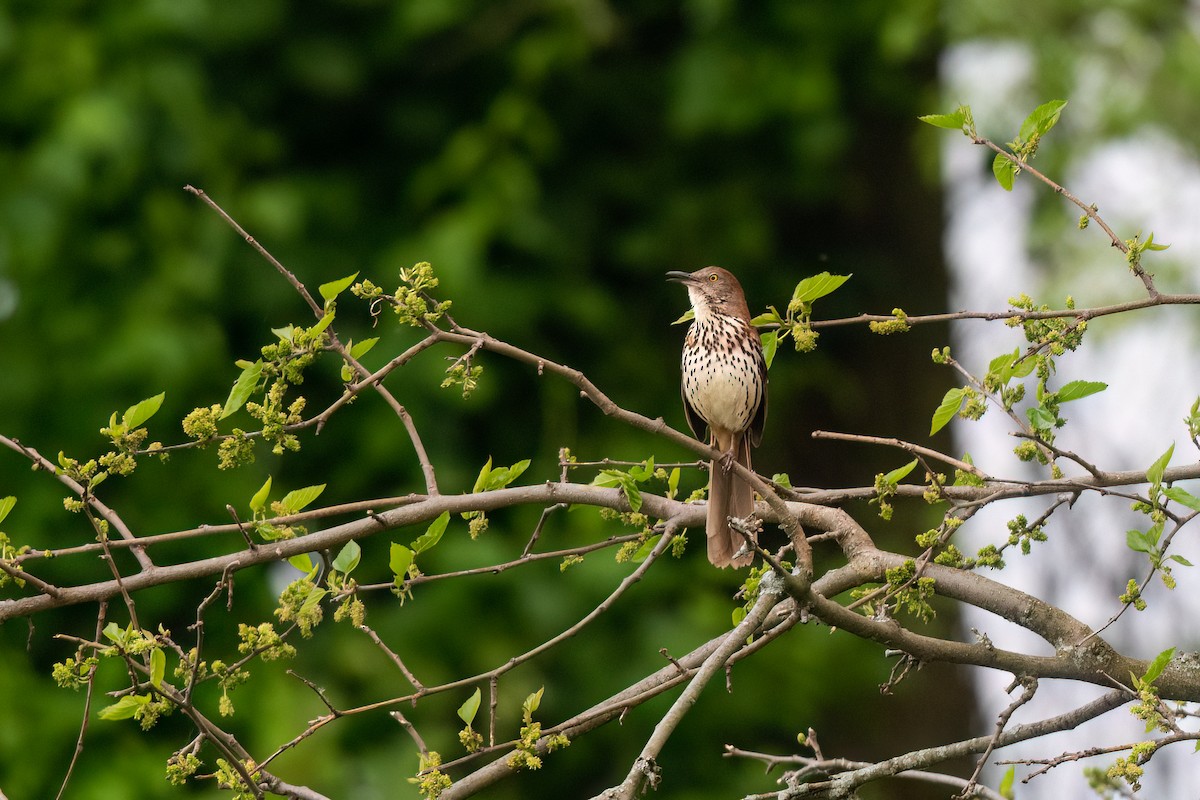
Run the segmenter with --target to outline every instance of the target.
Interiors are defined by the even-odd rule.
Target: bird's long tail
[[[710,463],[710,483],[706,525],[707,551],[710,562],[720,568],[730,567],[739,568],[751,563],[755,553],[751,550],[736,558],[732,557],[745,545],[745,537],[730,526],[729,516],[746,518],[754,511],[754,493],[751,486],[731,471],[725,471],[719,461]],[[751,469],[750,446],[745,435],[736,438],[734,445],[736,462]]]

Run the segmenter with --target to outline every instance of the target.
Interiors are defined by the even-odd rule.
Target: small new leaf
[[[1137,529],[1132,529],[1127,531],[1127,545],[1131,550],[1148,554],[1154,551],[1155,547],[1154,543],[1150,541],[1146,533]]]
[[[356,359],[359,359],[370,351],[379,341],[379,337],[373,337],[357,342],[352,342],[349,351],[351,356]]]
[[[1147,471],[1147,481],[1153,485],[1160,485],[1166,468],[1173,454],[1174,444],[1172,444],[1163,455],[1156,460]]]
[[[356,568],[360,561],[361,551],[360,545],[355,540],[349,540],[342,548],[333,562],[332,567],[335,570],[344,574],[349,574]]]
[[[250,508],[252,512],[258,512],[264,509],[271,489],[272,477],[268,476],[261,488],[253,495],[250,501]]]
[[[398,587],[403,586],[406,576],[413,559],[413,552],[406,546],[396,543],[392,543],[390,550],[389,566],[394,576],[395,583]]]
[[[757,327],[774,324],[777,325],[783,322],[783,320],[776,309],[772,306],[769,311],[755,317],[751,320],[751,324]]]
[[[994,158],[992,168],[994,176],[1001,187],[1008,191],[1012,191],[1017,171],[1017,164],[1007,155],[998,153]]]
[[[438,543],[446,529],[450,518],[449,512],[444,510],[436,519],[431,522],[426,531],[412,543],[412,550],[414,555],[427,551]]]
[[[1154,242],[1154,235],[1152,231],[1144,246],[1144,249],[1154,251],[1162,251],[1170,248],[1171,245],[1167,244],[1159,244]]]
[[[288,492],[279,503],[286,513],[291,514],[297,513],[306,507],[319,497],[327,485],[321,484],[306,487]]]
[[[761,333],[761,340],[766,366],[770,369],[777,350],[778,342],[778,331],[773,330]]]
[[[531,694],[527,697],[522,705],[522,709],[524,716],[528,719],[532,714],[536,712],[540,705],[544,690],[544,686],[537,691]]]
[[[119,720],[133,718],[136,712],[148,704],[150,700],[149,695],[127,695],[111,705],[99,711],[98,715],[101,719],[110,720]]]
[[[1043,136],[1059,122],[1062,109],[1069,102],[1065,100],[1053,100],[1040,105],[1026,118],[1021,127],[1019,135],[1022,140],[1029,141]]]
[[[122,422],[128,431],[140,427],[158,411],[165,397],[165,392],[139,402],[125,411]]]
[[[965,393],[963,388],[955,388],[947,391],[940,405],[933,415],[930,432],[931,436],[935,434],[949,423],[958,412],[961,407]]]
[[[477,687],[475,691],[460,707],[457,712],[460,719],[468,726],[472,724],[480,705],[481,699],[481,690]]]
[[[796,285],[791,303],[810,303],[833,292],[848,280],[853,275],[832,275],[826,271],[802,280]]]
[[[529,466],[531,462],[529,459],[524,459],[508,467],[502,467],[491,470],[484,481],[483,490],[488,491],[504,488],[517,479]]]
[[[1077,380],[1069,382],[1059,389],[1057,393],[1058,402],[1067,402],[1077,400],[1087,396],[1101,392],[1109,387],[1106,383],[1101,382]]]
[[[1158,654],[1151,663],[1142,679],[1146,684],[1152,684],[1162,673],[1173,656],[1175,648],[1172,647]]]
[[[963,130],[966,118],[964,107],[960,106],[956,111],[950,114],[932,114],[922,115],[918,117],[919,120],[936,127],[952,130]]]
[[[1194,511],[1200,511],[1200,499],[1190,493],[1181,487],[1173,486],[1164,490],[1163,494],[1170,499]]]
[[[319,286],[319,292],[323,299],[327,301],[332,301],[353,283],[359,273],[357,272],[341,279],[325,283]]]
[[[324,331],[332,322],[335,316],[334,312],[331,311],[325,314],[318,323],[311,328],[308,332],[314,337]]]
[[[913,459],[912,461],[891,471],[884,476],[884,480],[890,485],[895,486],[910,473],[918,465],[918,459]]]
[[[289,558],[288,563],[302,573],[308,574],[314,572],[314,566],[311,557],[308,553],[301,553]]]
[[[166,659],[164,651],[160,648],[154,648],[150,654],[150,683],[156,688],[160,688],[165,674],[165,669]]]
[[[5,519],[17,502],[17,498],[14,496],[8,496],[0,499],[0,523]]]
[[[1049,430],[1056,426],[1056,416],[1044,408],[1039,406],[1026,409],[1026,415],[1032,427],[1037,430]]]
[[[264,363],[260,359],[245,367],[232,388],[223,409],[220,419],[224,419],[230,416],[241,408],[253,393],[261,377]]]
[[[489,456],[488,460],[482,468],[478,475],[471,493],[477,493],[484,490],[484,488],[487,484],[488,479],[492,470],[492,458]]]
[[[1014,797],[1013,786],[1015,779],[1015,766],[1011,766],[1002,779],[998,787],[997,792],[1006,800],[1013,800]]]

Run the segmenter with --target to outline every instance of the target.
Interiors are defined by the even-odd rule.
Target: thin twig
[[[61,800],[83,749],[84,739],[89,725],[90,711],[93,695],[98,662],[90,666],[86,680],[86,687],[85,702],[80,729],[77,738],[76,745],[59,790],[56,796],[56,800]],[[108,602],[104,600],[99,603],[97,617],[97,623],[95,637],[97,641],[100,639],[105,623]]]

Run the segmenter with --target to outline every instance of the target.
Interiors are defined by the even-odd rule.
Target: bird
[[[744,293],[736,277],[724,268],[710,266],[693,272],[669,271],[666,279],[685,285],[695,317],[687,332],[681,358],[681,392],[687,421],[695,437],[702,440],[707,427],[709,444],[724,455],[711,463],[706,522],[707,554],[710,562],[718,568],[747,566],[755,554],[746,544],[745,536],[730,525],[729,517],[748,518],[754,511],[754,491],[750,484],[731,472],[734,462],[751,469],[751,447],[759,446],[767,414],[767,367],[759,333],[752,323]]]

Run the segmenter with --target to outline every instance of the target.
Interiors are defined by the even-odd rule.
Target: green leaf
[[[930,114],[918,116],[918,120],[936,127],[953,130],[960,130],[964,127],[965,117],[962,106],[953,113],[949,114]]]
[[[1147,481],[1151,484],[1156,486],[1161,484],[1163,475],[1168,464],[1173,454],[1174,444],[1172,444],[1165,453],[1156,460],[1147,471]]]
[[[622,489],[630,506],[632,512],[636,513],[639,512],[643,501],[640,489],[632,480],[627,480],[622,482]]]
[[[457,712],[459,717],[466,725],[470,726],[474,719],[480,706],[481,698],[481,690],[477,687],[475,691],[459,708]]]
[[[360,562],[361,550],[360,545],[354,540],[350,540],[341,549],[332,564],[332,568],[337,571],[347,575],[353,571]]]
[[[635,482],[640,483],[650,480],[653,476],[655,469],[654,462],[654,458],[650,457],[644,463],[630,467],[629,472],[630,476]]]
[[[484,483],[484,490],[489,491],[504,488],[517,479],[529,466],[531,462],[528,458],[508,467],[502,467],[491,470]]]
[[[150,702],[149,695],[126,695],[116,702],[98,712],[99,718],[107,720],[120,720],[133,718],[136,713]]]
[[[1056,394],[1059,402],[1067,402],[1077,400],[1087,396],[1101,392],[1108,388],[1107,383],[1099,382],[1078,380],[1069,382],[1059,389]]]
[[[681,324],[693,320],[695,315],[694,309],[688,309],[684,314],[671,323],[673,325]]]
[[[1056,421],[1056,416],[1041,406],[1028,408],[1026,411],[1026,415],[1032,427],[1037,430],[1049,430],[1055,427]]]
[[[595,476],[589,485],[604,487],[613,487],[620,486],[621,482],[621,473],[615,470],[603,470]]]
[[[413,552],[406,546],[396,543],[392,543],[390,550],[389,567],[393,573],[395,582],[397,586],[402,586],[410,566],[413,560]]]
[[[1018,347],[1013,353],[1004,353],[994,358],[989,362],[988,371],[989,374],[996,374],[1002,384],[1007,382],[1013,375],[1013,368],[1020,356],[1020,351]]]
[[[955,388],[947,391],[933,416],[930,431],[931,437],[944,427],[959,411],[966,393],[963,388]]]
[[[1001,187],[1008,191],[1012,191],[1017,171],[1017,165],[1007,156],[1003,154],[998,154],[994,157],[992,168],[994,176]]]
[[[412,543],[412,548],[414,555],[427,551],[438,543],[446,529],[450,518],[449,511],[444,511],[428,526],[427,530]]]
[[[795,288],[792,299],[792,303],[810,303],[819,298],[828,295],[837,289],[853,275],[832,275],[826,271],[801,280]]]
[[[777,325],[783,321],[777,310],[773,307],[769,307],[769,311],[755,317],[751,320],[751,324],[757,327],[774,324]]]
[[[1184,566],[1190,567],[1193,566],[1192,562],[1182,556],[1178,555],[1173,555],[1168,558]]]
[[[127,409],[123,416],[122,423],[130,430],[140,427],[158,411],[165,397],[165,391],[153,397],[146,399]]]
[[[747,616],[747,611],[744,606],[738,606],[733,609],[731,616],[732,626],[735,627]]]
[[[164,651],[160,648],[154,648],[150,654],[150,683],[156,688],[160,688],[165,674],[166,657]]]
[[[680,469],[676,467],[671,470],[668,476],[668,497],[673,497],[677,494],[680,475]]]
[[[328,594],[328,590],[323,588],[313,587],[306,598],[300,609],[299,614],[302,615],[310,611],[319,604],[324,597]]]
[[[272,328],[271,330],[282,342],[293,342],[296,331],[295,327],[292,323],[287,326],[282,328]]]
[[[331,311],[325,314],[309,331],[310,335],[315,336],[323,332],[332,322],[335,316],[334,312]]]
[[[312,573],[315,568],[309,553],[301,553],[289,558],[288,563],[301,572],[307,574]]]
[[[660,535],[655,537],[649,537],[630,558],[631,563],[639,564],[643,562],[650,554],[661,538]]]
[[[252,512],[257,512],[264,509],[271,489],[272,477],[268,476],[261,488],[253,495],[250,501],[250,508]]]
[[[127,631],[114,622],[109,622],[103,630],[104,636],[115,644],[120,644],[124,642],[127,637]]]
[[[1012,376],[1018,378],[1025,378],[1034,371],[1038,361],[1034,358],[1026,358],[1018,361],[1014,361],[1012,368]]]
[[[5,519],[17,502],[17,498],[14,496],[8,496],[0,499],[0,523]]]
[[[260,359],[245,367],[232,388],[224,407],[220,419],[224,419],[230,416],[241,408],[253,393],[261,377],[264,363]]]
[[[1162,251],[1170,248],[1171,245],[1167,244],[1158,244],[1154,242],[1154,235],[1152,231],[1142,249],[1154,251]]]
[[[327,484],[319,484],[298,489],[287,493],[279,503],[286,514],[291,514],[297,513],[306,507],[321,495]]]
[[[997,789],[997,793],[1007,800],[1013,800],[1014,797],[1013,786],[1015,779],[1015,766],[1010,766],[1009,770],[1004,775]]]
[[[482,468],[478,475],[471,493],[477,493],[484,490],[484,488],[487,484],[488,478],[492,470],[492,458],[489,456],[488,460]]]
[[[350,355],[355,359],[359,359],[370,351],[379,341],[379,337],[372,337],[356,343],[352,341],[349,350]]]
[[[761,334],[762,347],[767,368],[770,369],[777,350],[778,342],[778,331],[772,330]]]
[[[1149,540],[1145,532],[1135,529],[1127,530],[1127,545],[1130,549],[1135,551],[1149,554],[1154,550],[1154,545]]]
[[[525,716],[529,717],[539,708],[544,690],[544,686],[537,691],[528,696],[522,705],[522,710]]]
[[[1194,511],[1200,511],[1200,499],[1190,493],[1181,487],[1173,486],[1164,490],[1163,494],[1170,499]]]
[[[359,273],[357,272],[341,279],[319,285],[319,293],[327,302],[333,300],[353,283]]]
[[[1149,666],[1145,674],[1142,678],[1145,683],[1153,683],[1162,673],[1173,656],[1175,648],[1173,647],[1159,653]]]
[[[912,461],[891,471],[884,476],[884,480],[890,485],[895,486],[913,470],[918,463],[918,459],[913,459]]]
[[[632,511],[638,512],[643,504],[640,490],[630,474],[617,470],[603,470],[592,480],[591,485],[606,487],[617,487],[623,491],[630,505]]]
[[[1021,127],[1019,137],[1027,142],[1033,139],[1042,137],[1058,123],[1063,107],[1069,102],[1065,100],[1053,100],[1040,105],[1026,118]]]

